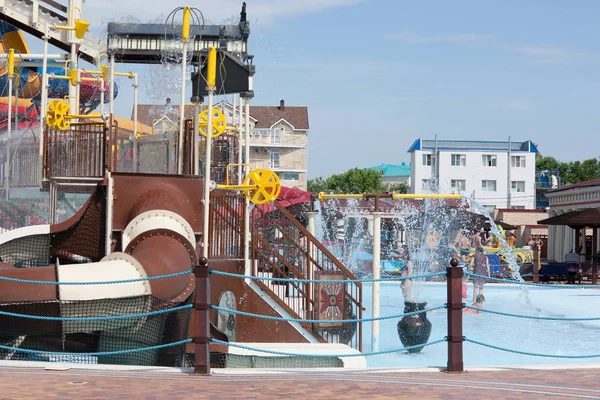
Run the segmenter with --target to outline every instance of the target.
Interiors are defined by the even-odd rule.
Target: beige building
[[[307,107],[287,106],[283,99],[278,106],[250,106],[250,152],[249,159],[253,168],[262,168],[274,170],[279,176],[283,186],[294,187],[306,190],[307,186],[307,152],[309,124]],[[154,134],[161,134],[174,129],[178,129],[178,123],[179,105],[174,105],[167,101],[166,105],[152,105],[144,104],[138,105],[138,119],[141,123],[153,127]],[[233,106],[227,102],[222,102],[215,105],[222,109],[228,121],[230,127],[233,123]],[[186,105],[185,114],[186,118],[192,118],[193,105]]]

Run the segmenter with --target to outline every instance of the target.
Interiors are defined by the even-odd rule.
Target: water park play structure
[[[484,215],[473,201],[467,213],[464,198],[455,194],[400,194],[319,195],[319,203],[297,219],[278,197],[284,191],[276,173],[249,165],[250,102],[253,97],[254,58],[248,51],[249,25],[244,2],[237,25],[206,25],[201,11],[190,7],[176,7],[163,24],[108,23],[106,43],[95,45],[87,38],[82,1],[70,0],[66,7],[53,0],[34,0],[0,8],[0,19],[45,41],[41,57],[10,47],[21,32],[8,27],[2,60],[8,86],[23,88],[21,81],[42,83],[38,94],[33,83],[28,90],[34,104],[38,101],[39,137],[30,143],[20,143],[25,132],[11,133],[13,107],[7,107],[8,125],[3,137],[5,148],[2,197],[3,232],[0,236],[0,359],[181,367],[192,364],[197,373],[208,373],[211,367],[332,367],[365,366],[365,355],[420,351],[427,346],[448,341],[448,370],[463,371],[462,297],[463,269],[449,255],[437,256],[439,242],[427,247],[428,235],[438,230],[438,241],[446,240],[467,225],[474,215]],[[115,76],[125,75],[137,82],[137,75],[116,70],[121,63],[161,64],[165,62],[181,66],[181,105],[185,104],[185,83],[190,75],[192,86],[192,118],[180,106],[177,132],[167,135],[140,134],[135,116],[131,131],[124,135],[122,123],[114,114]],[[338,255],[317,237],[332,227],[325,220],[327,200],[359,198],[369,203],[372,232],[372,275],[358,280],[344,254]],[[391,317],[381,317],[381,225],[386,218],[404,227],[412,269],[406,276],[387,278],[403,284],[405,312]],[[399,336],[404,348],[380,349],[380,319],[398,319]],[[426,309],[425,280],[446,280],[448,295],[446,305]],[[427,311],[447,310],[447,338],[428,342]],[[371,283],[370,326],[370,353],[363,350],[363,312],[367,310],[363,295],[363,283]],[[86,81],[100,87],[99,112],[81,107]],[[214,95],[233,95],[236,100],[231,124],[214,104]],[[499,251],[511,268],[511,283],[519,282],[517,257],[503,242]],[[86,197],[79,207],[73,207],[68,219],[58,213],[72,199]],[[39,193],[47,195],[47,211],[33,222],[31,210],[43,208]],[[33,196],[27,212],[13,203],[15,196]],[[50,90],[53,78],[65,83],[67,94]],[[49,70],[50,60],[63,61],[64,74]],[[48,42],[69,53],[50,55],[47,48]],[[381,211],[382,202],[391,201],[395,212]],[[94,63],[94,69],[83,70],[78,59]],[[42,69],[26,71],[28,63],[40,64]],[[502,237],[493,222],[490,234]],[[13,89],[8,91],[7,105],[11,105]]]

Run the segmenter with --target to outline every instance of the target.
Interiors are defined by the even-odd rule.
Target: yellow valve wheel
[[[212,112],[212,138],[215,138],[221,135],[225,130],[227,126],[227,122],[225,116],[219,108],[213,107]],[[207,109],[200,113],[199,118],[199,131],[203,136],[207,137],[208,118],[208,114],[209,110]]]
[[[249,172],[244,181],[244,186],[249,186],[243,190],[245,195],[249,200],[249,201],[255,204],[264,204],[277,199],[281,190],[280,180],[277,174],[271,170],[263,169],[256,169]]]
[[[55,127],[62,131],[64,131],[68,129],[70,125],[70,122],[67,117],[70,107],[68,101],[64,100],[53,100],[48,103],[46,111],[46,121],[47,125],[51,127]]]

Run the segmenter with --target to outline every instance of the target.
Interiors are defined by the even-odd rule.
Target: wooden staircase
[[[328,279],[349,280],[343,285],[344,293],[341,305],[343,319],[362,318],[362,284],[352,281],[357,278],[334,256],[285,208],[277,200],[271,204],[253,207],[250,213],[250,258],[252,266],[251,273],[255,277],[271,278],[317,279],[324,276]],[[217,190],[211,194],[211,236],[209,242],[209,253],[212,258],[243,258],[243,219],[245,203],[243,196]],[[289,314],[298,319],[318,319],[319,307],[324,307],[323,303],[317,304],[319,283],[297,282],[280,282],[269,280],[256,280],[256,284],[271,297]],[[301,325],[321,341],[333,343],[344,343],[361,351],[362,333],[361,323],[333,326],[325,322],[302,322]]]

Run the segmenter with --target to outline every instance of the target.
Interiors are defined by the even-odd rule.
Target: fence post
[[[210,372],[210,320],[209,316],[210,298],[210,283],[208,261],[204,256],[199,259],[199,265],[195,267],[194,271],[195,275],[195,301],[194,299],[195,325],[194,350],[195,350],[194,373],[208,375]]]
[[[447,336],[448,344],[448,353],[447,372],[464,372],[463,357],[463,339],[462,320],[463,316],[462,311],[463,307],[462,296],[462,282],[463,272],[462,268],[458,267],[459,263],[457,259],[453,258],[450,262],[451,266],[446,268],[447,272],[447,299],[448,321],[448,332]]]

